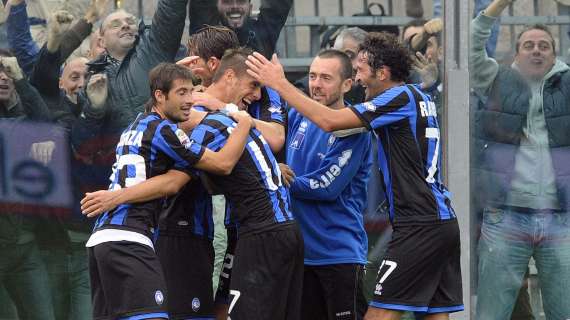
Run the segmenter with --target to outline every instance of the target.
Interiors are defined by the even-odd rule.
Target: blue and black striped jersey
[[[268,122],[276,122],[284,125],[284,116],[286,108],[286,103],[280,96],[276,91],[268,87],[261,87],[261,99],[253,103],[248,106],[247,111],[253,118],[263,121]]]
[[[179,170],[194,176],[193,165],[199,161],[205,149],[199,144],[193,143],[186,134],[173,123],[163,119],[156,113],[147,114],[139,114],[135,120],[122,134],[116,149],[116,159],[111,177],[110,190],[116,190],[135,185],[152,177],[166,173],[170,169]],[[158,216],[161,210],[163,200],[159,199],[141,203],[120,205],[112,211],[106,212],[99,217],[95,226],[95,231],[108,228],[119,229],[138,232],[152,239],[158,223]]]
[[[229,176],[210,175],[213,181],[223,192],[230,205],[230,220],[238,225],[238,231],[240,235],[252,231],[272,228],[279,224],[295,220],[289,208],[289,196],[281,181],[281,172],[269,146],[258,130],[251,129],[244,152]],[[191,141],[215,151],[220,150],[225,144],[232,130],[236,124],[232,119],[221,113],[210,113],[189,134]]]
[[[160,215],[159,224],[160,235],[175,236],[195,236],[207,238],[213,241],[214,231],[214,226],[212,212],[213,209],[211,196],[204,187],[200,179],[194,178],[188,183],[175,195],[167,199],[164,203],[163,209]]]
[[[428,96],[415,86],[409,85],[404,85],[388,89],[370,101],[350,107],[367,127],[374,130],[378,137],[378,159],[381,172],[383,176],[384,188],[389,205],[390,221],[395,225],[427,224],[450,220],[456,217],[450,201],[450,195],[445,186],[441,182],[439,158],[441,153],[440,134],[437,121],[437,114],[435,105]]]

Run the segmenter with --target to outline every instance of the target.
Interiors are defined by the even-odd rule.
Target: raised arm
[[[293,4],[293,0],[262,0],[261,2],[260,11],[258,19],[258,23],[261,27],[258,29],[264,31],[263,35],[264,41],[267,41],[271,47],[271,52],[267,52],[268,56],[274,52],[277,41],[281,31],[287,19],[290,10]]]
[[[479,93],[485,95],[488,91],[495,79],[499,68],[497,61],[489,57],[485,49],[485,45],[491,34],[491,29],[497,18],[501,13],[514,0],[495,0],[471,22],[469,62],[469,69],[471,81],[471,86]]]
[[[33,39],[30,30],[30,25],[28,20],[27,7],[24,0],[9,0],[7,4],[10,8],[6,23],[7,28],[8,42],[18,60],[19,64],[26,75],[30,75],[39,50],[39,48]]]
[[[186,14],[186,6],[189,0],[160,0],[158,4],[155,12],[147,39],[142,39],[137,48],[137,56],[149,70],[160,62],[168,61],[173,62],[180,45],[185,24]]]
[[[347,108],[336,110],[332,109],[313,100],[305,95],[289,82],[285,77],[283,68],[279,62],[276,55],[274,55],[272,61],[267,60],[264,56],[256,52],[254,55],[249,57],[246,63],[248,66],[248,73],[263,84],[272,88],[278,92],[288,103],[292,107],[316,124],[322,129],[328,132],[336,130],[362,127],[363,123],[354,112]]]

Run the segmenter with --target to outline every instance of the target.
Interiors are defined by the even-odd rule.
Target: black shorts
[[[214,254],[212,241],[199,237],[166,235],[160,234],[155,246],[164,272],[169,298],[167,307],[170,319],[214,318],[213,302],[213,290],[212,281]]]
[[[229,313],[232,320],[279,320],[283,319],[292,320],[300,319],[303,270],[303,240],[298,226],[295,222],[284,225],[280,225],[269,231],[265,231],[249,234],[245,236],[240,235],[236,250],[230,286],[231,301],[229,307]]]
[[[167,301],[167,292],[160,263],[153,249],[145,245],[133,242],[123,241],[107,242],[88,248],[90,277],[93,307],[93,316],[94,320],[103,319],[115,319],[133,316],[137,316],[137,319],[158,318],[168,318],[166,309]]]
[[[224,257],[222,268],[220,272],[218,285],[215,297],[215,304],[229,304],[230,299],[229,294],[232,271],[234,262],[235,252],[237,244],[237,232],[236,228],[231,228],[227,228],[227,242],[226,251]]]
[[[309,320],[320,319],[327,320],[358,320],[363,319],[367,306],[363,291],[363,287],[364,265],[354,264],[333,264],[335,265],[312,266],[304,265],[302,309],[302,320]]]
[[[433,225],[411,226],[400,226],[395,228],[384,258],[379,269],[373,300],[369,306],[385,309],[432,313],[449,313],[463,310],[462,293],[462,284],[460,262],[460,237],[457,219],[449,222]]]

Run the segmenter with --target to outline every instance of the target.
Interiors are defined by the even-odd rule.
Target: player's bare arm
[[[283,148],[285,141],[285,129],[283,125],[279,123],[274,122],[270,122],[254,119],[256,129],[260,131],[262,135],[265,139],[270,147],[273,153],[277,153]]]
[[[81,201],[81,207],[82,213],[88,217],[94,217],[111,210],[122,204],[143,202],[170,196],[175,194],[190,180],[190,176],[182,171],[174,170],[170,170],[162,175],[156,176],[141,183],[129,187],[116,190],[100,190],[95,192],[87,193]]]
[[[278,92],[289,104],[324,130],[328,132],[336,130],[362,127],[363,125],[360,119],[350,109],[346,108],[338,110],[334,110],[313,100],[302,93],[287,80],[284,74],[283,68],[275,54],[270,62],[260,54],[256,52],[247,59],[248,73],[257,80],[264,85],[272,88]]]

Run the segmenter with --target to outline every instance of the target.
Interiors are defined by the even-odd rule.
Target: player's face
[[[338,102],[338,100],[342,98],[342,80],[340,74],[341,65],[338,59],[328,58],[323,59],[318,57],[316,57],[313,61],[310,67],[309,78],[309,87],[311,98],[316,101],[327,106],[331,106]]]
[[[540,79],[546,75],[551,69],[555,62],[555,55],[554,48],[552,44],[552,38],[545,31],[537,29],[533,29],[523,33],[520,38],[518,43],[519,49],[515,57],[515,62],[524,75],[532,79]]]
[[[9,77],[8,77],[6,73],[2,71],[0,71],[0,103],[3,103],[8,102],[14,93],[14,85],[13,80]]]
[[[66,65],[64,69],[59,83],[59,87],[64,90],[67,95],[73,97],[84,87],[86,75],[87,75],[87,68],[86,63],[89,61],[85,58],[78,58],[71,61]]]
[[[251,13],[252,6],[249,0],[218,0],[217,5],[218,10],[223,24],[229,27],[234,28],[241,28]]]
[[[174,122],[182,122],[188,120],[191,112],[191,108],[193,104],[192,95],[194,87],[190,80],[175,79],[173,83],[172,87],[168,94],[164,104],[164,114],[166,118]]]
[[[232,100],[233,103],[241,107],[245,106],[252,102],[260,99],[261,95],[261,90],[260,83],[252,77],[247,74],[244,74],[236,79],[237,83],[236,87],[234,91],[235,94]],[[254,98],[256,100],[250,100]]]
[[[376,72],[372,69],[368,63],[368,55],[364,52],[360,51],[358,55],[357,61],[356,63],[357,71],[355,79],[359,83],[365,88],[366,100],[370,100],[376,96],[382,91],[381,86],[380,79],[378,79]]]

